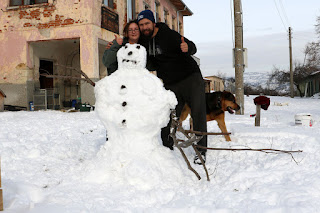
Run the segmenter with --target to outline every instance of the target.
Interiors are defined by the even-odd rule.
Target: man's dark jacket
[[[200,72],[199,67],[196,62],[191,55],[196,54],[196,47],[194,43],[185,38],[184,37],[184,41],[188,44],[188,52],[184,54],[181,50],[180,46],[182,42],[181,39],[182,36],[177,32],[171,29],[164,23],[157,23],[156,26],[159,30],[154,38],[148,40],[145,38],[141,37],[141,44],[144,45],[148,53],[148,58],[151,62],[157,72],[158,77],[162,79],[165,85],[173,84],[178,82],[186,78],[195,72]]]

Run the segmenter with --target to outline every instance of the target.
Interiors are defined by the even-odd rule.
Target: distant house
[[[310,97],[317,93],[320,93],[320,71],[315,71],[317,72],[314,72],[310,75],[300,82],[299,83],[299,88],[302,90],[300,91],[304,91],[304,96],[306,97]]]
[[[210,81],[209,90],[210,92],[223,91],[224,89],[224,80],[221,78],[217,76],[208,76],[206,77],[205,78],[205,79]]]
[[[6,98],[6,96],[2,90],[0,88],[0,112],[3,112],[4,110],[4,98]]]

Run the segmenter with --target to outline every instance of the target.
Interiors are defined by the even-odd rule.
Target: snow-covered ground
[[[191,164],[203,178],[199,181],[187,167],[178,150],[171,151],[159,145],[159,152],[152,159],[140,157],[141,165],[147,164],[149,169],[137,168],[127,173],[112,171],[112,178],[106,178],[111,174],[105,165],[118,163],[106,161],[101,153],[105,143],[105,130],[95,112],[68,113],[56,111],[18,112],[0,112],[0,148],[2,176],[2,186],[4,198],[4,213],[67,213],[140,212],[258,212],[320,212],[320,98],[303,98],[271,97],[271,105],[267,111],[261,110],[261,127],[254,127],[254,118],[249,115],[255,113],[254,96],[245,97],[245,115],[226,114],[226,125],[231,134],[232,142],[225,142],[224,136],[209,136],[209,147],[256,148],[269,148],[287,150],[303,150],[303,152],[290,155],[282,153],[270,154],[248,151],[235,152],[227,151],[208,151],[206,164],[212,181],[207,181],[202,166]],[[314,121],[313,126],[295,126],[294,114],[305,113],[312,113]],[[208,132],[219,132],[215,121],[208,122]],[[152,171],[152,181],[140,182],[148,177],[148,169]],[[189,159],[193,159],[193,151],[189,148],[185,150]],[[275,103],[289,103],[283,106],[276,106]],[[133,153],[126,153],[127,156],[138,157]],[[167,161],[161,157],[161,153],[168,157]],[[118,162],[119,169],[124,165]],[[158,178],[153,175],[158,171]]]

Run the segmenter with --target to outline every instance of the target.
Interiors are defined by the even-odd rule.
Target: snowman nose
[[[129,57],[131,54],[132,56],[132,51],[128,52]]]

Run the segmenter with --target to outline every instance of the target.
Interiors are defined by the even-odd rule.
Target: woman
[[[133,20],[129,22],[128,22],[125,27],[123,31],[124,37],[123,39],[115,35],[115,39],[111,42],[109,42],[104,53],[103,58],[102,60],[104,65],[106,66],[108,71],[108,75],[112,74],[114,72],[118,69],[117,55],[117,51],[124,45],[127,43],[133,44],[138,42],[140,35],[140,33],[138,25],[136,21],[137,20]]]

